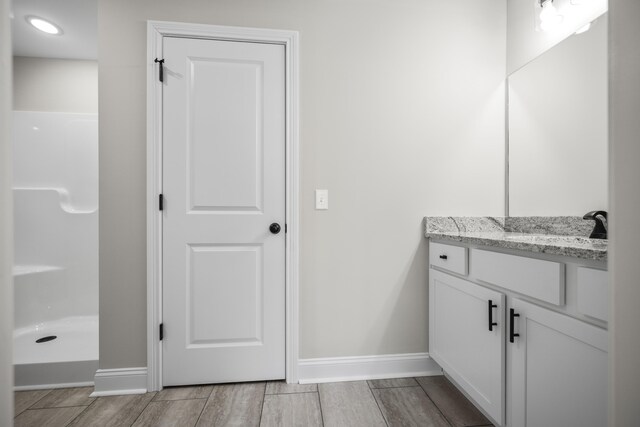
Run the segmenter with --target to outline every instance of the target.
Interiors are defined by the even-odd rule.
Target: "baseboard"
[[[94,397],[133,394],[142,394],[147,392],[147,367],[141,367],[139,368],[105,369],[98,369],[94,378],[95,385],[94,392],[89,396]]]
[[[412,353],[408,354],[402,354],[371,356],[341,357],[308,359],[299,359],[299,380],[300,384],[380,379],[442,375],[442,368],[426,353]]]

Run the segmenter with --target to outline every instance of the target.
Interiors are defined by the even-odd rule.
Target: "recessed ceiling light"
[[[63,32],[61,28],[51,22],[41,18],[34,16],[26,16],[25,18],[28,23],[37,29],[45,33],[53,35],[61,35]]]

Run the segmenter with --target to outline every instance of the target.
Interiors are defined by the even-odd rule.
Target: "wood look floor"
[[[455,427],[491,426],[489,421],[443,376],[303,385],[278,382],[264,382],[165,388],[162,392],[133,395],[91,398],[92,387],[15,392],[15,427],[61,427],[68,426],[89,427],[170,426],[174,427],[229,426],[301,426],[305,427],[324,426],[364,427],[387,426]]]

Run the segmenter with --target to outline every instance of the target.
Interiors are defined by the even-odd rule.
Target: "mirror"
[[[606,13],[593,23],[587,32],[572,35],[510,75],[508,79],[509,94],[508,109],[508,216],[581,216],[591,210],[607,210],[608,191],[608,118],[607,17]]]

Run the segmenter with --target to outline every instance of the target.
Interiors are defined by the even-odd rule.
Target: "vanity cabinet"
[[[504,411],[504,385],[505,367],[504,358],[505,336],[504,317],[505,295],[450,275],[431,269],[429,296],[429,312],[430,332],[429,336],[430,354],[456,383],[496,421],[502,423]]]
[[[605,426],[607,422],[607,333],[604,329],[536,305],[515,298],[509,301],[509,324],[511,310],[519,317],[514,318],[514,333],[519,334],[507,346],[508,385],[507,390],[510,397],[508,411],[508,426]]]
[[[586,426],[598,427],[606,425],[607,385],[607,332],[601,305],[607,306],[605,300],[596,308],[594,296],[600,295],[606,272],[585,261],[589,268],[565,258],[500,252],[471,247],[432,242],[430,246],[430,263],[429,302],[429,353],[453,381],[498,425],[511,427]],[[449,269],[440,254],[464,254],[464,268],[459,267],[460,255],[456,256],[455,269]]]

